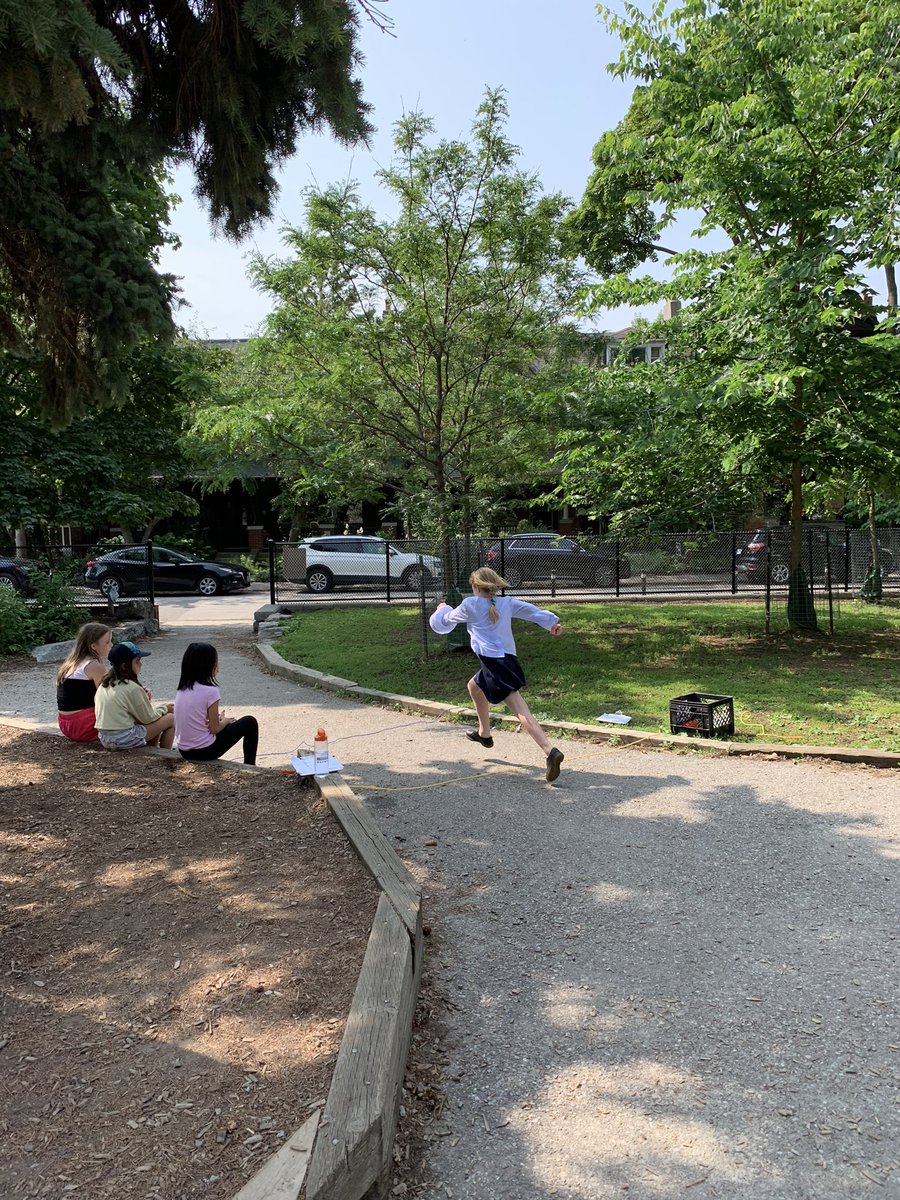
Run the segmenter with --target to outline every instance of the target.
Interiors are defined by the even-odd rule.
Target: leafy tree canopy
[[[146,343],[126,356],[133,397],[116,408],[75,419],[64,431],[55,432],[31,412],[27,402],[38,386],[34,373],[25,368],[0,372],[0,414],[6,434],[0,452],[0,514],[8,529],[71,524],[93,530],[117,524],[139,540],[149,536],[155,523],[175,512],[196,512],[196,502],[179,490],[178,484],[196,471],[202,462],[187,431],[191,412],[211,391],[210,356],[204,348],[181,338],[169,344]]]
[[[366,136],[369,129],[355,71],[357,8],[352,0],[140,0],[126,6],[77,0],[0,0],[0,346],[38,369],[40,405],[57,425],[95,405],[122,399],[127,393],[127,369],[120,357],[146,337],[170,337],[173,281],[157,273],[155,256],[168,210],[157,177],[163,161],[190,161],[213,221],[231,237],[239,237],[257,220],[271,215],[276,167],[292,153],[301,131],[325,126],[347,143]]]
[[[897,0],[873,9],[849,0],[696,0],[674,9],[658,3],[646,17],[630,5],[624,17],[606,15],[624,48],[613,72],[634,77],[639,83],[626,121],[600,140],[588,192],[568,228],[590,261],[627,271],[651,255],[677,214],[695,213],[698,234],[713,234],[721,249],[696,248],[671,256],[672,282],[619,275],[593,291],[593,305],[649,303],[670,295],[691,301],[664,331],[668,352],[661,372],[673,423],[700,414],[715,435],[728,434],[727,469],[748,463],[757,478],[776,471],[789,478],[798,557],[803,484],[871,463],[872,437],[849,435],[864,394],[870,406],[870,427],[897,428],[896,338],[856,340],[853,332],[873,332],[879,313],[864,300],[866,271],[894,259],[900,245],[900,218],[896,202],[896,133],[900,120],[896,80],[900,59]]]
[[[224,421],[269,445],[292,446],[294,479],[307,478],[347,499],[388,479],[400,488],[403,504],[425,511],[446,534],[454,517],[546,467],[554,433],[552,372],[581,341],[566,321],[580,277],[560,243],[559,225],[569,206],[561,196],[542,194],[538,181],[515,166],[517,151],[505,137],[506,109],[502,92],[487,92],[468,141],[432,141],[432,122],[415,112],[396,125],[396,162],[381,172],[381,182],[397,206],[394,220],[379,220],[348,185],[310,193],[303,226],[287,231],[290,258],[254,263],[255,280],[277,300],[258,351],[268,377],[261,392],[228,412],[211,413],[220,432]]]

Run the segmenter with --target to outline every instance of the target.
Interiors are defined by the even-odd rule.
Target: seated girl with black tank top
[[[60,667],[57,676],[57,700],[59,728],[66,737],[76,742],[92,742],[99,741],[95,726],[95,692],[106,671],[104,660],[112,645],[112,633],[107,625],[91,622],[82,626],[77,633],[72,651]]]

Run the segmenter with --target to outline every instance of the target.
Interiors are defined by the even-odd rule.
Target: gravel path
[[[900,845],[900,773],[869,768],[619,750],[560,741],[568,757],[557,785],[545,784],[536,747],[521,735],[499,732],[489,752],[466,741],[459,727],[354,703],[268,676],[245,654],[249,631],[184,627],[154,640],[145,675],[156,696],[170,696],[185,642],[203,636],[220,646],[222,698],[231,714],[253,710],[261,722],[261,764],[278,766],[323,723],[346,774],[422,881],[436,948],[425,965],[433,987],[445,1001],[446,1107],[426,1143],[427,1196],[495,1200],[709,1197],[748,1200],[900,1196],[897,858]],[[0,673],[0,714],[52,722],[52,667]]]

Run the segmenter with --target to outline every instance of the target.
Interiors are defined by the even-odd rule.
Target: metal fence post
[[[146,543],[147,567],[148,597],[151,605],[155,605],[155,598],[153,572],[153,546],[152,539]]]
[[[386,602],[391,603],[391,582],[390,559],[390,540],[385,538],[385,559],[386,581]],[[427,645],[426,652],[427,654]]]
[[[771,612],[771,530],[766,530],[766,571],[765,594],[765,632],[768,636],[770,632]]]
[[[851,573],[851,546],[850,531],[849,527],[845,525],[844,534],[844,592],[850,591]]]
[[[269,580],[270,603],[274,606],[276,603],[275,562],[275,542],[271,537],[268,541]]]

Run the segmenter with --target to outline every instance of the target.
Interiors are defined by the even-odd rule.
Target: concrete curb
[[[900,768],[900,754],[884,751],[771,743],[747,743],[689,736],[631,732],[623,729],[607,730],[576,722],[541,721],[545,729],[571,734],[597,742],[612,742],[621,746],[640,744],[661,749],[690,749],[724,755],[779,757],[787,759],[826,760],[888,768]],[[273,673],[306,685],[342,693],[428,716],[447,717],[472,714],[470,708],[377,691],[343,679],[288,662],[269,644],[256,643],[256,649]],[[513,717],[492,713],[494,724],[516,728],[518,723]]]

